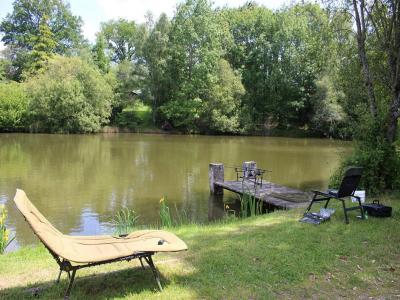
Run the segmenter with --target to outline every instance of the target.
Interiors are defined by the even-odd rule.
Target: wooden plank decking
[[[238,194],[243,194],[243,190],[248,194],[255,196],[255,198],[264,202],[280,208],[286,209],[290,209],[300,207],[306,207],[309,203],[311,201],[311,197],[310,193],[276,184],[271,182],[263,181],[262,185],[257,185],[256,188],[253,182],[243,181],[215,181],[214,184],[224,189],[234,192]],[[302,202],[284,200],[286,199],[297,199]]]

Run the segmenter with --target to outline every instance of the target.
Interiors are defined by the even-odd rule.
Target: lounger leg
[[[145,269],[142,259],[142,257],[139,257],[139,259],[141,266],[143,270]]]
[[[341,200],[344,212],[345,218],[345,223],[348,224],[349,224],[349,222],[346,208],[345,203],[345,201],[343,200]]]
[[[72,271],[72,275],[71,275],[69,284],[67,290],[65,294],[64,299],[69,299],[69,297],[71,290],[74,280],[76,272],[76,269],[73,269]]]
[[[158,286],[161,292],[163,290],[161,284],[159,276],[156,268],[154,264],[151,256],[147,256],[149,257],[145,257],[146,262],[147,262],[150,267],[152,271]]]
[[[60,271],[57,278],[56,283],[58,284],[60,282],[60,278],[62,273],[62,269],[60,267]]]

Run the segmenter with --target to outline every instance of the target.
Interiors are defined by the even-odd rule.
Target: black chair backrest
[[[342,180],[340,187],[338,191],[338,196],[339,198],[344,197],[351,196],[356,190],[361,178],[363,170],[363,168],[359,167],[352,167],[348,168]]]

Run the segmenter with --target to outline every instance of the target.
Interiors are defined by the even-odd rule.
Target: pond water
[[[215,207],[209,196],[208,175],[208,166],[210,162],[223,162],[226,166],[225,179],[234,179],[236,175],[229,166],[240,166],[243,161],[252,160],[256,161],[259,167],[271,170],[267,179],[273,182],[305,190],[326,188],[331,173],[337,166],[341,157],[349,154],[353,148],[350,142],[316,139],[306,139],[263,137],[197,136],[132,134],[64,135],[16,134],[0,134],[0,202],[5,204],[9,213],[7,225],[17,235],[11,249],[37,242],[32,232],[17,210],[12,200],[17,187],[25,190],[29,198],[54,226],[64,233],[76,235],[94,235],[114,232],[110,222],[114,214],[122,207],[132,208],[139,214],[139,224],[157,224],[159,201],[162,196],[166,196],[172,210],[183,209],[196,220],[206,222],[214,217]],[[226,193],[225,198],[233,197],[233,194]]]

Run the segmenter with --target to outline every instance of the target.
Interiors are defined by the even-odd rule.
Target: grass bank
[[[141,270],[137,262],[112,264],[79,271],[71,297],[73,299],[210,299],[337,298],[398,298],[400,293],[400,193],[380,197],[380,200],[394,207],[393,218],[360,220],[355,217],[356,212],[352,213],[349,226],[343,223],[343,214],[338,206],[335,214],[329,222],[318,226],[298,222],[302,210],[283,211],[241,220],[230,220],[208,225],[190,225],[170,229],[188,243],[189,252],[155,256],[155,262],[161,274],[164,291],[158,292],[150,270]],[[33,293],[38,292],[41,299],[53,299],[62,297],[67,284],[65,274],[59,286],[54,283],[57,273],[57,265],[42,246],[22,248],[16,252],[0,256],[0,299],[34,298]]]

